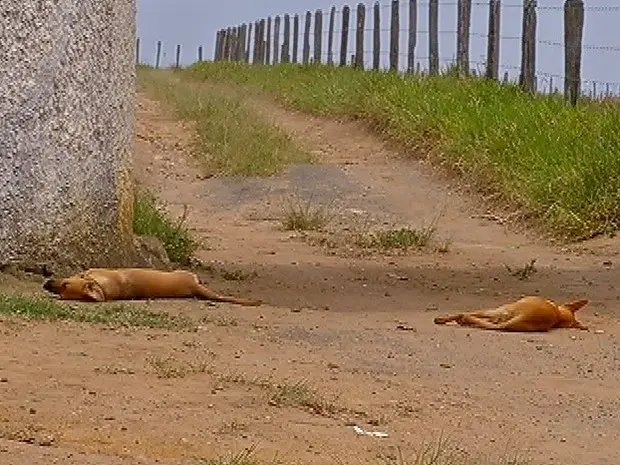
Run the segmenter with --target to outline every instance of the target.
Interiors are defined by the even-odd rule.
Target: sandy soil
[[[189,301],[137,303],[148,308],[188,316],[198,323],[193,331],[133,329],[72,323],[35,323],[5,318],[0,325],[0,396],[0,463],[11,465],[75,464],[112,465],[197,462],[255,447],[253,457],[269,460],[276,456],[284,463],[321,464],[394,463],[400,449],[406,457],[444,433],[457,449],[491,460],[516,450],[537,464],[615,464],[620,436],[618,283],[618,241],[610,238],[567,249],[543,243],[531,234],[510,229],[458,186],[452,185],[422,162],[408,160],[353,123],[313,118],[263,103],[260,110],[318,157],[318,164],[292,167],[281,176],[264,179],[204,179],[188,155],[189,128],[172,120],[157,104],[140,95],[135,160],[136,178],[155,192],[167,210],[177,216],[189,205],[188,223],[204,243],[197,257],[229,271],[208,277],[210,286],[218,291],[262,298],[268,303],[258,309]],[[433,325],[432,318],[441,313],[496,305],[534,292],[556,299],[591,298],[579,317],[592,331],[559,330],[545,334],[508,334]],[[350,238],[375,228],[427,224],[440,213],[436,243],[449,244],[448,252],[379,253],[360,249]],[[334,218],[323,235],[304,236],[281,230],[284,199],[292,195],[329,205]],[[536,258],[536,272],[525,280],[519,280],[506,269],[519,267]],[[5,277],[0,287],[40,293],[36,284],[22,284]],[[359,436],[352,426],[389,433],[387,438]]]

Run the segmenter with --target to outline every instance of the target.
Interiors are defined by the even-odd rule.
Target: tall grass
[[[134,197],[134,205],[133,232],[138,235],[157,237],[161,241],[169,259],[173,262],[182,265],[188,265],[198,245],[185,225],[185,215],[174,221],[167,216],[166,212],[157,206],[155,197],[149,192],[145,190],[137,190]]]
[[[295,145],[289,135],[258,116],[252,108],[244,102],[244,95],[233,91],[228,87],[202,84],[188,79],[186,74],[169,70],[157,70],[145,67],[137,67],[139,88],[155,99],[161,101],[177,113],[180,118],[192,122],[195,126],[195,147],[194,154],[199,160],[206,175],[268,176],[280,173],[290,163],[311,162],[310,156]]]
[[[473,182],[484,192],[497,194],[499,199],[518,208],[530,219],[558,238],[579,239],[617,231],[620,208],[620,106],[587,103],[571,108],[558,96],[528,96],[515,87],[477,78],[460,79],[450,76],[404,78],[393,73],[365,72],[346,67],[283,65],[255,67],[237,63],[205,62],[189,67],[187,72],[196,79],[240,84],[271,94],[286,106],[319,115],[344,116],[363,120],[375,130],[415,156],[425,156]]]

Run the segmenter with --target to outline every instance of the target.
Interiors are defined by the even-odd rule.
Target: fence
[[[563,6],[539,7],[536,0],[526,0],[520,5],[510,4],[502,5],[501,0],[489,0],[483,3],[464,0],[441,2],[437,0],[392,0],[387,3],[378,2],[369,7],[361,3],[356,6],[354,18],[349,5],[337,10],[334,6],[329,11],[325,51],[323,41],[325,33],[323,20],[327,13],[320,10],[306,12],[304,19],[299,14],[270,17],[216,31],[214,61],[229,60],[256,64],[297,63],[323,63],[342,66],[349,65],[359,68],[381,69],[381,57],[387,53],[387,70],[395,72],[437,74],[448,68],[460,75],[479,74],[491,79],[508,80],[508,73],[499,76],[500,39],[515,38],[501,35],[501,19],[506,10],[514,12],[521,10],[522,20],[520,35],[520,64],[518,68],[518,83],[526,91],[532,93],[539,90],[536,68],[537,48],[542,41],[537,40],[537,19],[541,10],[563,12],[563,43],[553,42],[563,48],[564,64],[564,76],[550,76],[547,88],[551,91],[557,90],[552,78],[559,80],[563,77],[563,93],[574,105],[582,92],[581,68],[585,11],[605,7],[584,7],[583,0],[566,0]],[[451,60],[439,60],[439,36],[444,32],[439,29],[439,6],[456,8],[457,23],[455,56]],[[481,69],[471,69],[470,44],[472,37],[486,39],[486,54]],[[472,7],[487,9],[487,32],[482,34],[471,32]],[[424,56],[417,55],[421,37],[426,38],[428,55]],[[426,13],[427,29],[419,27],[421,13]],[[406,51],[402,53],[400,35],[406,33]],[[383,31],[388,33],[387,50],[382,47]],[[384,10],[388,10],[388,28],[383,28]],[[366,50],[367,32],[372,36],[370,50]],[[600,92],[595,83],[590,93],[597,97]],[[402,69],[401,58],[406,57],[406,67]],[[611,93],[608,83],[604,91],[607,96]],[[177,65],[181,47],[177,46]],[[447,62],[447,66],[440,66],[440,61]],[[372,15],[372,27],[367,26]],[[198,59],[203,60],[201,48]],[[341,29],[335,29],[337,20]],[[406,22],[407,28],[400,27]]]

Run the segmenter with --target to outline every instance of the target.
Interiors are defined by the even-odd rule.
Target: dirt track
[[[539,464],[615,464],[620,436],[618,291],[617,240],[598,241],[568,253],[492,222],[480,204],[444,181],[425,164],[404,159],[355,124],[316,119],[263,105],[264,115],[289,131],[320,158],[318,165],[293,167],[282,176],[265,179],[202,179],[185,154],[189,134],[183,125],[170,120],[153,101],[139,97],[135,176],[157,194],[172,214],[181,214],[184,203],[190,206],[189,224],[205,241],[199,257],[239,271],[237,280],[211,278],[210,285],[219,291],[260,297],[270,304],[257,309],[192,302],[142,304],[204,320],[196,332],[172,332],[152,329],[126,330],[69,323],[53,324],[3,322],[0,337],[6,350],[0,354],[0,439],[0,464],[62,464],[195,463],[195,457],[207,458],[257,444],[256,457],[272,458],[276,451],[284,463],[380,463],[379,455],[393,456],[396,446],[410,454],[423,441],[433,441],[443,432],[467,452],[496,457],[516,448]],[[506,334],[432,325],[432,317],[442,312],[490,306],[531,293],[541,293],[559,301],[586,296],[592,300],[579,317],[593,329],[589,332],[562,330],[546,334]],[[448,253],[424,252],[401,255],[361,255],[342,234],[374,225],[417,226],[434,218],[441,211],[437,238],[450,244]],[[332,205],[335,217],[323,247],[278,228],[282,197],[293,193]],[[515,269],[536,258],[537,272],[524,282],[508,273],[505,264]],[[388,438],[360,437],[351,425],[390,433]],[[317,393],[297,387],[302,380]]]

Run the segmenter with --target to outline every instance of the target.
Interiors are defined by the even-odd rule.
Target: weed
[[[434,227],[416,229],[404,228],[378,231],[370,234],[368,240],[370,246],[383,249],[407,249],[413,247],[422,249],[427,246],[436,231]]]
[[[285,65],[258,67],[226,62],[202,62],[184,72],[213,83],[240,84],[274,96],[284,105],[314,114],[347,117],[363,120],[375,130],[415,156],[426,157],[471,180],[482,192],[499,194],[498,199],[515,207],[544,230],[561,239],[579,239],[612,233],[619,228],[620,204],[620,137],[620,106],[583,103],[573,108],[557,95],[528,95],[514,85],[474,77],[457,79],[452,75],[403,77],[395,73],[363,72],[346,67]]]
[[[157,237],[162,243],[170,260],[181,265],[187,265],[191,263],[191,258],[198,245],[194,240],[185,225],[187,213],[187,208],[185,208],[184,213],[176,222],[171,221],[164,211],[157,207],[155,197],[147,191],[139,190],[135,192],[134,201],[133,232],[138,235]]]
[[[258,459],[253,456],[256,449],[256,445],[252,445],[239,452],[208,459],[201,459],[198,463],[201,465],[277,465],[281,463],[276,457],[268,462]]]
[[[153,98],[161,101],[176,112],[181,119],[193,122],[195,129],[195,147],[194,154],[200,162],[206,175],[268,176],[280,173],[287,165],[294,163],[306,163],[311,161],[309,154],[296,147],[290,136],[280,129],[261,118],[244,100],[243,95],[228,88],[194,80],[186,73],[140,67],[137,73],[140,88]]]
[[[158,378],[163,378],[167,379],[176,378],[183,378],[190,374],[206,373],[208,368],[208,363],[203,361],[189,362],[180,361],[173,357],[169,356],[164,358],[160,357],[147,358],[147,364],[153,368],[154,372]]]
[[[307,408],[316,414],[325,415],[331,415],[338,412],[338,408],[332,403],[326,400],[321,396],[304,381],[299,381],[292,384],[282,384],[275,386],[274,391],[270,397],[268,403],[272,406],[283,407],[281,406]]]
[[[318,206],[314,205],[312,199],[304,201],[296,195],[288,198],[284,207],[284,211],[282,219],[283,229],[291,231],[317,231],[323,229],[331,220],[331,216],[328,211],[328,207],[324,206]]]
[[[536,259],[532,259],[531,261],[522,267],[514,269],[507,265],[504,265],[509,273],[520,280],[526,280],[530,278],[537,270],[535,266]]]
[[[17,296],[0,295],[0,314],[14,316],[29,319],[52,321],[60,320],[130,327],[142,327],[176,329],[191,329],[195,327],[191,320],[181,317],[171,316],[165,313],[152,312],[135,306],[114,304],[110,305],[106,304],[98,305],[96,309],[91,306],[70,305],[60,304],[50,300]]]
[[[494,464],[501,465],[525,465],[530,462],[516,453],[512,455],[507,453],[496,459],[490,459],[486,457],[478,457],[448,440],[442,435],[437,440],[430,443],[423,444],[415,451],[411,454],[406,456],[400,447],[395,448],[393,451],[380,458],[383,465],[477,465],[482,463],[490,465]]]

